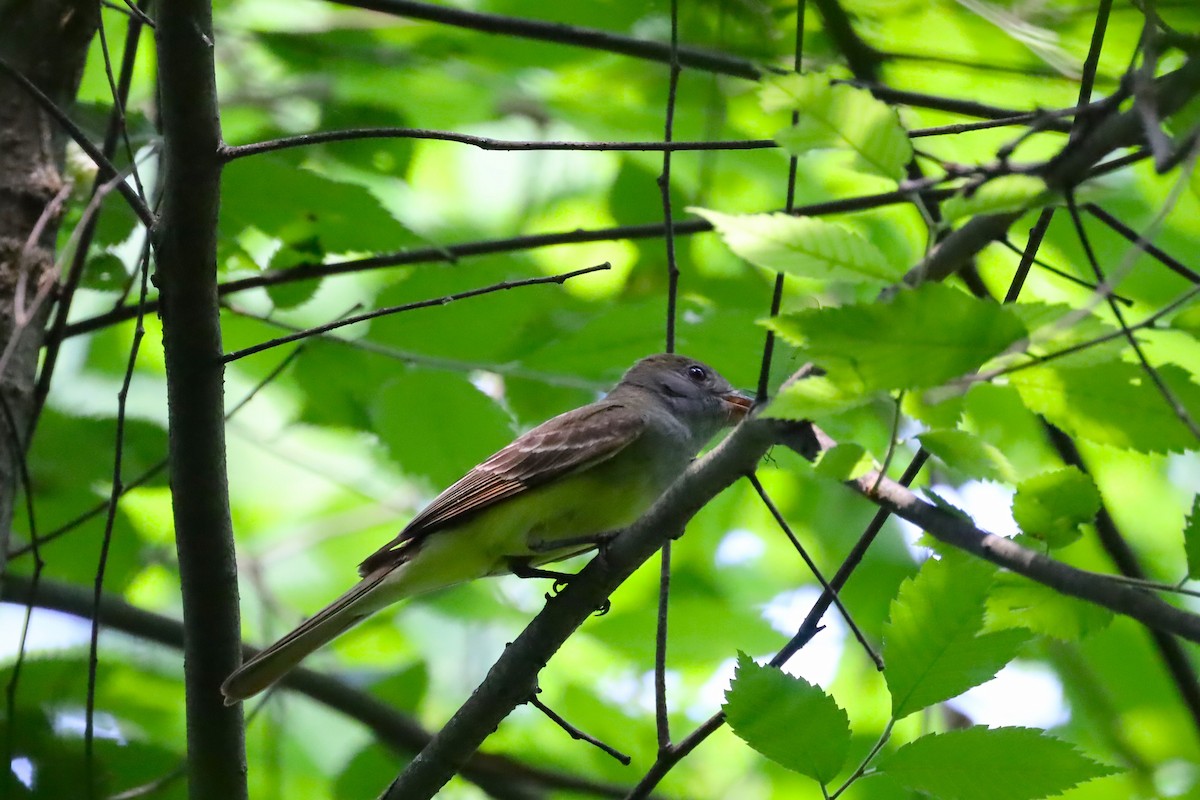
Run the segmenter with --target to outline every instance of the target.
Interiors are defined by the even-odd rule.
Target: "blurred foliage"
[[[1056,211],[1038,255],[1070,278],[1036,267],[1012,309],[973,299],[956,280],[879,301],[879,291],[919,261],[933,240],[925,209],[910,203],[812,218],[783,217],[790,152],[797,155],[796,205],[895,191],[913,147],[924,170],[989,162],[1024,129],[997,128],[908,140],[904,131],[975,120],[914,105],[892,108],[834,79],[848,77],[834,41],[811,8],[804,25],[805,78],[756,83],[685,68],[678,83],[675,140],[779,138],[786,148],[674,153],[670,196],[676,221],[703,214],[720,232],[679,236],[678,346],[747,388],[756,384],[775,269],[787,271],[771,391],[811,357],[829,372],[787,390],[769,414],[815,418],[848,447],[846,463],[814,470],[790,452],[772,452],[758,473],[805,549],[831,575],[875,510],[837,482],[872,459],[900,468],[922,444],[936,456],[917,482],[996,532],[1042,536],[1025,542],[1081,569],[1114,572],[1089,520],[1102,500],[1153,580],[1197,578],[1197,443],[1120,340],[1043,365],[971,384],[968,373],[1009,367],[1116,330],[1114,317],[1081,282],[1095,280],[1066,211]],[[841,596],[869,640],[882,648],[888,668],[881,675],[835,615],[783,673],[757,666],[792,635],[820,589],[749,486],[737,484],[703,510],[674,549],[667,661],[671,728],[677,739],[726,704],[732,725],[666,776],[666,797],[821,798],[816,779],[838,787],[888,730],[876,773],[849,785],[845,799],[1062,797],[1078,800],[1200,796],[1200,733],[1150,638],[1138,625],[1013,575],[914,543],[920,533],[890,521]],[[223,323],[227,351],[347,314],[610,261],[613,270],[568,282],[499,292],[375,320],[308,342],[293,363],[229,421],[228,451],[247,641],[264,643],[325,604],[355,580],[355,566],[453,478],[524,429],[598,396],[637,358],[663,349],[667,279],[663,240],[651,237],[568,244],[380,267],[228,294]],[[411,125],[507,139],[661,140],[668,67],[591,49],[459,29],[310,0],[218,0],[214,13],[224,138],[233,145],[337,128]],[[237,159],[224,173],[219,255],[222,280],[506,237],[661,222],[660,153],[488,151],[445,141],[371,137]],[[846,0],[855,30],[883,53],[882,84],[1020,110],[1073,106],[1096,12],[1091,3]],[[594,780],[632,786],[656,756],[652,679],[658,564],[649,563],[614,594],[611,614],[588,621],[541,673],[542,700],[577,726],[634,757],[627,769],[523,707],[503,723],[486,749]],[[380,615],[309,660],[437,730],[541,605],[545,586],[508,577],[456,588]],[[67,341],[30,457],[38,532],[56,531],[109,495],[117,396],[135,326],[125,323]],[[180,653],[102,629],[97,687],[97,797],[149,787],[148,797],[183,797],[184,711]],[[85,623],[38,612],[0,732],[13,768],[3,779],[9,797],[83,797],[82,724],[87,684]],[[249,723],[247,745],[252,798],[375,797],[410,757],[387,748],[365,727],[307,699],[279,691]],[[104,589],[144,608],[179,616],[167,478],[160,474],[122,500],[113,525]],[[1200,253],[1200,179],[1142,162],[1093,182],[1087,197],[1180,259]],[[681,2],[679,41],[764,64],[790,65],[796,11],[787,2]],[[130,284],[145,234],[115,196],[106,201],[72,316],[81,320],[111,308]],[[157,322],[150,318],[131,390],[121,474],[128,485],[166,455],[164,375]],[[471,9],[585,26],[662,42],[670,37],[668,3],[478,0]],[[1191,285],[1088,216],[1090,241],[1137,322],[1181,296]],[[1192,418],[1200,416],[1200,356],[1193,306],[1136,336]],[[1040,180],[1013,176],[958,195],[942,209],[949,225],[984,211],[1024,212],[1010,233],[1018,249],[1047,198]],[[91,588],[105,524],[103,512],[40,548],[43,578]],[[1100,95],[1114,91],[1143,30],[1136,3],[1114,7],[1095,83]],[[127,117],[147,181],[153,174],[153,37],[144,36]],[[78,118],[98,132],[113,104],[98,42],[83,78]],[[232,363],[226,393],[232,409],[295,344]],[[976,259],[983,284],[1002,298],[1020,257],[996,243]],[[1035,413],[1076,437],[1091,476],[1064,470]],[[1043,129],[1021,142],[1013,159],[1032,163],[1058,153],[1067,136]],[[4,684],[13,682],[22,608],[2,607]],[[1159,1],[1158,12],[1178,32],[1200,31],[1200,5]],[[116,58],[128,17],[107,7],[103,21]],[[443,796],[480,797],[480,789],[456,779]],[[87,198],[67,212],[64,245]],[[10,567],[29,575],[34,559],[22,555]],[[28,543],[29,521],[18,521],[17,545]]]

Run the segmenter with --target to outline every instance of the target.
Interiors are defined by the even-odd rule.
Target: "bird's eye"
[[[700,383],[704,382],[708,377],[705,369],[697,365],[693,365],[688,368],[687,372],[688,376],[693,382]]]

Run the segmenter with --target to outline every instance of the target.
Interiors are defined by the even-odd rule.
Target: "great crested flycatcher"
[[[702,447],[722,428],[743,418],[753,403],[707,365],[679,354],[657,354],[638,361],[604,399],[558,416],[534,428],[471,470],[439,495],[392,540],[359,564],[361,582],[231,674],[221,687],[228,705],[262,692],[315,650],[374,612],[401,599],[484,576],[509,573],[536,574],[538,566],[592,549],[604,534],[630,525],[679,477]]]

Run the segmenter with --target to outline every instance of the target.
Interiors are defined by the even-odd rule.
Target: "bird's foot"
[[[570,573],[543,569],[533,566],[528,558],[509,558],[509,570],[516,576],[523,579],[550,579],[554,581],[551,592],[546,594],[547,601],[557,595],[570,581],[575,576]]]

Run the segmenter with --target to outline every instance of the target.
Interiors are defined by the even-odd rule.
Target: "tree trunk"
[[[0,574],[6,564],[20,465],[29,434],[36,369],[53,292],[38,292],[54,279],[54,249],[60,216],[55,201],[65,186],[63,171],[66,137],[28,90],[0,71]],[[84,0],[0,0],[0,59],[38,87],[56,106],[67,107],[75,98],[91,38],[96,30],[98,4]]]

